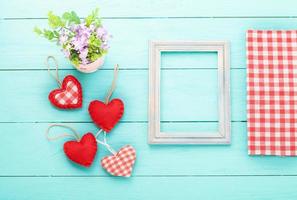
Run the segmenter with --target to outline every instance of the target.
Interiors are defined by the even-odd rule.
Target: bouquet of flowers
[[[80,19],[74,11],[69,12],[65,12],[62,17],[55,15],[50,11],[48,14],[48,22],[50,29],[42,29],[35,27],[34,31],[39,35],[44,37],[49,40],[55,42],[61,47],[64,54],[71,62],[75,66],[79,69],[88,68],[88,65],[95,63],[100,66],[95,67],[100,67],[104,62],[104,56],[107,52],[109,48],[109,40],[111,36],[108,33],[106,29],[102,26],[100,18],[98,17],[99,9],[95,9],[92,13],[83,20]]]

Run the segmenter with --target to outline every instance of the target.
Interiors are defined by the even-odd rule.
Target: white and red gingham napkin
[[[289,156],[297,156],[297,63],[297,30],[282,31],[260,30],[248,30],[246,35],[247,43],[247,115],[248,137],[248,151],[250,155],[266,155]]]

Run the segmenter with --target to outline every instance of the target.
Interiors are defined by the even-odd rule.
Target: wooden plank
[[[31,71],[4,71],[0,72],[0,91],[6,96],[0,99],[1,106],[0,113],[5,113],[0,116],[0,122],[71,122],[75,121],[84,122],[91,122],[87,109],[90,100],[99,99],[103,100],[110,86],[113,74],[113,71],[109,70],[100,71],[93,74],[83,74],[76,71],[61,71],[60,76],[63,77],[67,74],[72,73],[81,81],[83,88],[84,100],[82,109],[67,111],[58,110],[52,107],[48,100],[48,93],[53,89],[57,87],[55,80],[49,76],[46,70],[42,71]],[[190,70],[165,70],[164,75],[163,87],[164,91],[161,96],[162,102],[167,104],[162,112],[162,121],[216,121],[218,118],[216,97],[217,91],[216,70],[210,69],[194,69]],[[122,121],[147,121],[148,81],[148,70],[121,70],[119,73],[119,78],[116,91],[114,93],[113,97],[121,98],[125,103],[125,113]],[[245,81],[245,69],[233,69],[231,73],[231,83],[232,120],[241,121],[246,119],[246,107],[245,100],[246,96]]]
[[[40,1],[27,0],[20,2],[16,0],[12,0],[3,2],[1,8],[2,6],[1,16],[5,18],[18,18],[23,17],[27,18],[42,17],[46,17],[46,13],[50,10],[60,13],[70,10],[76,10],[80,16],[86,16],[90,11],[96,7],[100,7],[102,16],[105,17],[207,17],[222,16],[226,17],[235,16],[296,16],[297,10],[296,1],[292,0],[277,1],[272,3],[268,0],[259,1],[255,0],[246,1],[226,0],[217,1],[213,0],[205,1],[188,0],[180,1],[173,1],[167,0],[159,1],[141,0],[143,1],[131,0],[123,1],[119,0],[107,1],[97,1],[93,0],[79,1],[65,0],[62,2],[57,0],[53,0],[48,2]],[[22,5],[29,5],[27,6],[20,6]]]
[[[122,68],[148,68],[148,40],[225,40],[230,41],[231,53],[231,68],[245,68],[246,64],[245,55],[245,31],[248,29],[296,29],[296,20],[291,18],[282,19],[278,18],[266,19],[267,18],[244,19],[240,18],[232,19],[227,18],[221,19],[202,19],[197,19],[105,19],[104,23],[113,35],[111,46],[104,68],[113,68],[114,64],[119,63]],[[46,40],[35,35],[32,30],[37,25],[43,27],[47,26],[47,20],[4,20],[0,25],[0,32],[1,43],[0,50],[1,65],[0,69],[45,69],[44,61],[49,54],[58,57],[61,68],[73,69],[70,63],[65,59],[56,45]],[[213,56],[209,56],[205,55],[205,59],[189,59],[193,54],[188,54],[185,56],[179,56],[175,58],[168,56],[164,56],[167,60],[164,67],[173,68],[188,67],[186,68],[209,67],[215,68]],[[183,62],[176,62],[181,59]],[[179,64],[184,63],[184,65]]]
[[[297,197],[296,189],[297,183],[297,177],[283,177],[278,177],[170,177],[143,177],[127,179],[123,178],[99,177],[30,177],[0,178],[0,195],[2,199],[24,199],[37,200],[41,199],[45,200],[60,199],[68,200],[85,199],[119,199],[140,200],[162,199],[181,200],[179,199],[195,200],[199,199],[208,200],[218,199],[225,200],[235,200],[278,199],[295,200]]]
[[[183,176],[220,175],[297,175],[297,159],[294,157],[266,157],[256,156],[252,157],[247,155],[247,142],[246,123],[239,122],[237,123],[232,123],[232,145],[199,145],[147,145],[147,123],[120,123],[116,127],[108,136],[109,142],[116,150],[127,144],[133,145],[137,151],[137,159],[133,173],[133,176]],[[0,123],[1,134],[0,169],[0,176],[99,176],[108,176],[106,172],[102,169],[99,163],[102,157],[111,154],[100,145],[95,161],[92,166],[88,169],[80,167],[67,160],[62,150],[63,142],[68,140],[67,139],[49,142],[45,138],[45,131],[49,124],[45,123]],[[92,123],[76,123],[72,124],[67,124],[74,128],[81,134],[88,132],[96,133],[97,129]],[[52,130],[51,134],[65,133],[65,129],[56,128]],[[198,129],[206,127],[204,123],[192,123],[192,127],[196,126]],[[213,125],[208,123],[207,126],[210,127]]]

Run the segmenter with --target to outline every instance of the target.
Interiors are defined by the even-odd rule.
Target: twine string
[[[111,97],[116,87],[116,83],[118,78],[119,65],[117,63],[114,67],[114,75],[112,83],[110,88],[105,99],[105,103],[108,104]],[[107,143],[106,135],[108,134],[104,131],[103,142],[98,139],[98,138],[100,134],[103,130],[101,129],[97,132],[96,137],[97,138],[96,140],[97,142],[103,145],[114,155],[116,155],[117,152]]]
[[[80,136],[79,135],[76,131],[76,130],[69,126],[60,124],[50,124],[46,131],[45,137],[46,135],[47,140],[51,141],[59,139],[66,137],[72,137],[76,139],[78,141],[80,140]],[[50,137],[49,135],[51,127],[52,128],[54,127],[62,127],[68,129],[72,131],[72,134],[68,134],[68,133],[61,134],[57,136],[54,136]]]
[[[104,130],[104,134],[103,143],[102,141],[98,139],[98,137],[103,130],[101,129],[97,132],[96,137],[96,141],[100,144],[101,144],[106,147],[108,151],[112,153],[114,155],[116,155],[117,152],[107,143],[106,137],[106,133]]]
[[[98,137],[103,130],[104,129],[100,129],[96,134],[95,137],[98,138]]]
[[[107,145],[106,134],[107,136],[106,132],[104,132],[104,136],[103,139],[104,143],[106,143]]]
[[[45,63],[47,67],[49,75],[53,77],[57,82],[60,87],[61,87],[62,84],[60,80],[59,79],[58,67],[58,63],[55,57],[51,56],[48,56]],[[50,60],[53,60],[54,61],[56,74],[55,75],[51,73],[50,68],[51,70],[51,67],[49,63]]]
[[[78,133],[72,127],[60,124],[52,124],[47,128],[46,133],[46,138],[50,141],[51,141],[66,137],[72,137],[76,139],[78,142],[80,139],[80,137]],[[48,56],[46,60],[47,70],[48,68],[48,73],[56,80],[60,87],[61,87],[62,83],[59,79],[58,68],[58,63],[56,59],[52,56]],[[110,88],[105,99],[105,103],[108,104],[111,97],[116,87],[116,83],[118,76],[118,72],[119,66],[117,63],[114,68],[114,75],[111,87]],[[103,142],[98,139],[99,136],[103,131],[101,128],[95,135],[96,141],[104,146],[115,156],[117,152],[107,143],[107,138],[106,140],[107,133],[104,131]],[[49,135],[50,129],[54,127],[61,127],[66,128],[72,131],[73,134],[68,134],[68,133],[57,135],[59,136],[51,137]],[[49,61],[51,58],[54,62],[56,67],[56,73],[54,76],[50,71],[50,66]]]
[[[113,79],[112,84],[105,99],[105,103],[108,104],[111,97],[116,87],[116,84],[118,76],[119,65],[117,63],[114,67],[114,75]]]

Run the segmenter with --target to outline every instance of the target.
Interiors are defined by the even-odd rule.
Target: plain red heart
[[[67,157],[72,161],[83,166],[88,167],[91,165],[95,157],[97,150],[97,144],[96,139],[92,133],[87,133],[79,140],[81,141],[69,141],[65,143],[64,144],[64,151]]]
[[[105,131],[110,132],[113,128],[116,125],[123,115],[124,111],[124,103],[119,99],[114,99],[107,104],[103,102],[96,100],[92,101],[89,105],[89,106],[88,110],[91,117],[95,124]]]
[[[109,173],[114,176],[117,176],[130,177],[131,175],[136,158],[136,152],[134,148],[130,145],[127,145],[119,150],[115,155],[109,156],[104,157],[101,161],[101,164],[104,169]]]
[[[60,89],[56,89],[50,92],[50,93],[48,97],[51,103],[55,106],[62,109],[71,109],[78,108],[82,107],[82,90],[80,82],[73,76],[69,75],[64,78],[62,85]]]

